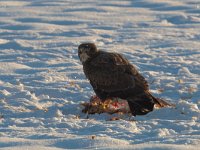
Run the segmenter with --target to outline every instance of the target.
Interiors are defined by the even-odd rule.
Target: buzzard
[[[92,87],[97,96],[103,101],[107,99],[116,97],[127,100],[131,111],[132,115],[144,115],[153,110],[155,104],[161,107],[168,105],[168,103],[163,100],[156,98],[150,93],[147,81],[145,79],[129,61],[121,55],[117,53],[108,52],[102,51],[97,49],[96,45],[93,43],[84,43],[78,46],[78,55],[83,66],[83,70],[86,76],[89,80]]]

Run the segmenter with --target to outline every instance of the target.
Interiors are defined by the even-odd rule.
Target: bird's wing
[[[142,89],[148,87],[147,83],[143,77],[139,74],[135,67],[130,64],[127,59],[125,59],[122,55],[115,53],[111,53],[101,52],[96,58],[91,61],[92,68],[94,68],[94,69],[93,73],[90,73],[89,78],[90,82],[92,85],[94,89],[100,89],[106,92],[113,92],[120,91],[128,89]]]

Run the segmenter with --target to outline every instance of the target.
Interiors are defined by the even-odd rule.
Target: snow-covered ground
[[[84,148],[113,149],[200,149],[200,55],[200,0],[194,0],[0,0],[0,149],[10,149],[14,150],[23,149],[80,149]],[[165,108],[154,111],[146,115],[132,118],[136,121],[130,121],[126,118],[115,121],[107,121],[111,117],[107,114],[93,115],[86,119],[85,115],[81,113],[80,103],[89,100],[90,96],[94,94],[82,71],[82,67],[77,55],[77,48],[79,44],[86,41],[93,41],[100,48],[121,53],[136,65],[149,82],[152,93],[156,96],[161,97],[175,104],[176,108]]]

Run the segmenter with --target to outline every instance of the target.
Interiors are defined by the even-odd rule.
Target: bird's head
[[[78,48],[78,55],[80,59],[81,62],[84,63],[88,60],[89,60],[95,56],[98,51],[95,44],[93,43],[82,43],[84,44],[80,44]]]

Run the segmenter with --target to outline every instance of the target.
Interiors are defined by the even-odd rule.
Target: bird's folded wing
[[[105,53],[107,54],[102,54],[98,57],[94,59],[91,63],[91,64],[95,70],[94,72],[90,74],[90,80],[93,87],[93,88],[97,88],[101,89],[105,91],[118,91],[123,90],[129,88],[134,88],[135,86],[135,79],[133,74],[129,72],[130,67],[131,67],[128,61],[120,55],[119,54],[111,53]]]

